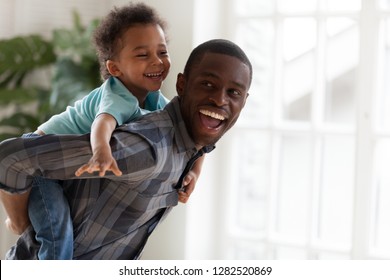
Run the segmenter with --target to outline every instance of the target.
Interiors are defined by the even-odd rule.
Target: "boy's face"
[[[125,32],[117,43],[117,54],[113,60],[107,62],[107,66],[111,74],[119,78],[124,85],[139,99],[143,99],[149,91],[155,91],[160,89],[164,79],[168,74],[170,66],[170,60],[164,33],[159,25],[143,25],[139,24],[131,27]]]
[[[250,84],[250,71],[249,67],[237,58],[227,55],[212,53],[206,53],[199,62],[194,64],[189,73],[187,78],[182,74],[178,74],[177,87],[177,91],[181,99],[181,111],[188,130],[198,148],[208,145],[216,143],[222,135],[232,127],[238,118],[247,98]]]

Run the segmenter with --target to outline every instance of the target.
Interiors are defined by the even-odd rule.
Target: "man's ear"
[[[250,94],[249,93],[248,91],[246,94],[246,95],[243,106],[244,107],[246,103],[246,101]]]
[[[117,77],[121,75],[122,74],[121,72],[114,61],[110,60],[107,60],[106,63],[106,67],[110,74],[111,75],[115,77]]]
[[[186,82],[186,80],[184,74],[180,73],[177,75],[176,88],[177,94],[180,96],[184,95],[184,90]]]

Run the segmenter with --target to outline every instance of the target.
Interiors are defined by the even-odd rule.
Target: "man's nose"
[[[218,89],[220,90],[216,90],[212,95],[211,93],[210,100],[211,100],[218,106],[223,106],[227,104],[228,103],[228,99],[227,92],[225,89]]]

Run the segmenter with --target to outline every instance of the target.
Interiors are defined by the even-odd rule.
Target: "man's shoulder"
[[[169,145],[168,142],[173,141],[175,135],[183,133],[182,129],[181,120],[176,111],[178,110],[175,105],[175,100],[173,103],[172,101],[163,109],[151,112],[147,114],[141,116],[134,121],[123,125],[118,128],[118,130],[125,131],[135,134],[137,134],[144,138],[146,138],[150,141],[155,143],[158,142],[167,142],[163,145]]]
[[[156,135],[161,135],[163,131],[169,130],[173,129],[174,125],[172,120],[169,114],[166,110],[159,110],[141,116],[134,121],[123,125],[119,128],[124,131],[135,132],[138,134],[145,134],[145,133],[149,134],[153,133]]]

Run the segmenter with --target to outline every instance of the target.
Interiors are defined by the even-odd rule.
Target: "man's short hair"
[[[222,39],[214,39],[205,42],[196,47],[191,53],[189,57],[185,66],[183,74],[187,77],[194,66],[194,64],[198,63],[202,58],[204,54],[209,53],[213,53],[222,54],[238,58],[241,61],[249,67],[250,73],[250,84],[252,80],[252,72],[253,72],[251,63],[244,51],[240,47],[234,43],[228,40]]]

